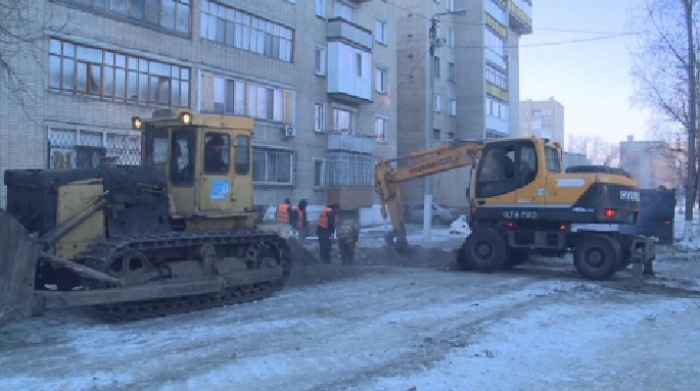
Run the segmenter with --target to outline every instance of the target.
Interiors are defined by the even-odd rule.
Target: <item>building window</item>
[[[116,156],[118,165],[139,165],[141,161],[141,135],[140,131],[124,130],[116,130],[112,131],[80,128],[68,126],[64,127],[52,127],[48,129],[49,150],[48,169],[75,168],[95,168],[100,166],[102,157],[111,156]],[[161,156],[167,156],[167,140],[164,151],[159,151]]]
[[[441,133],[439,129],[433,129],[433,140],[435,141],[439,141],[440,139],[440,133]]]
[[[326,49],[323,47],[316,47],[315,52],[315,74],[321,76],[326,74]]]
[[[326,16],[326,0],[316,0],[315,3],[315,12],[316,16],[323,18],[327,17]]]
[[[457,114],[457,101],[453,99],[451,99],[450,102],[450,115],[452,116],[456,116]]]
[[[356,69],[357,74],[355,75],[358,77],[362,77],[363,75],[363,58],[362,53],[356,53],[355,55]]]
[[[450,28],[448,28],[447,45],[450,47],[454,47],[455,45],[455,33],[454,29]]]
[[[230,46],[287,62],[292,62],[293,54],[293,30],[285,26],[259,18],[246,12],[242,11],[210,1],[202,0],[201,36],[206,39]]]
[[[378,142],[386,142],[387,122],[387,117],[377,116],[375,119],[375,140]]]
[[[355,21],[355,8],[348,4],[342,1],[335,0],[334,5],[334,17],[339,17],[348,21],[353,22]]]
[[[501,58],[505,57],[506,51],[506,44],[504,39],[499,36],[490,29],[486,28],[485,31],[485,37],[486,49],[487,49],[494,53]]]
[[[451,140],[455,140],[456,138],[456,136],[454,132],[448,132],[448,139]]]
[[[238,79],[227,78],[202,71],[200,91],[201,95],[200,110],[204,112],[210,112],[223,114],[244,115],[264,120],[288,123],[293,123],[294,97],[294,91]]]
[[[107,7],[105,0],[58,0],[64,3],[68,3],[90,8],[90,11],[96,12],[110,16],[118,16],[146,24],[181,33],[189,34],[191,26],[191,4],[190,0],[131,0],[111,1]]]
[[[448,81],[454,82],[455,80],[455,70],[454,63],[450,62],[448,64]]]
[[[189,68],[106,50],[81,45],[51,38],[50,43],[49,89],[56,91],[95,96],[106,100],[150,105],[190,107],[190,72]]]
[[[356,113],[351,111],[340,108],[334,108],[334,132],[341,134],[354,134],[355,118]]]
[[[485,11],[489,14],[500,23],[507,24],[507,10],[496,0],[486,0]]]
[[[509,120],[509,107],[507,104],[490,98],[486,98],[486,114],[493,117],[501,119],[507,121]]]
[[[507,77],[505,73],[499,70],[495,67],[487,63],[486,68],[486,78],[487,82],[493,84],[502,89],[506,90],[508,89],[507,82]]]
[[[440,61],[439,57],[435,56],[433,58],[433,66],[434,76],[438,78],[440,77]]]
[[[321,159],[313,159],[314,165],[314,187],[321,188],[319,187],[324,187],[325,183],[325,161]]]
[[[370,155],[364,155],[338,152],[328,153],[328,159],[326,165],[328,186],[344,186],[348,187],[359,186],[374,186],[374,173],[375,165],[374,158]]]
[[[259,149],[254,146],[253,157],[253,183],[263,184],[292,185],[292,161],[293,153],[288,151],[269,150]]]
[[[318,133],[323,133],[325,130],[325,106],[321,103],[315,103],[314,116],[314,131]]]
[[[447,3],[447,10],[450,11],[455,11],[455,0],[448,0]]]
[[[437,95],[437,94],[433,96],[433,108],[435,112],[441,112],[441,99],[440,95]]]
[[[377,20],[376,22],[375,33],[375,40],[379,43],[385,45],[387,44],[387,22],[382,20]]]
[[[381,93],[386,93],[387,91],[387,69],[377,68],[376,71],[376,78],[375,82],[376,86],[375,85],[376,92]]]

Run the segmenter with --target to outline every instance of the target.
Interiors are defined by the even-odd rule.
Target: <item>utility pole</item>
[[[427,66],[428,90],[425,137],[427,151],[433,148],[434,113],[435,81],[434,67],[435,61],[435,49],[440,46],[437,37],[437,31],[438,17],[442,15],[457,14],[466,14],[466,8],[452,11],[437,13],[433,15],[430,21],[429,36],[429,58]],[[425,180],[424,207],[423,216],[423,240],[427,242],[430,238],[430,234],[432,222],[433,188],[433,184],[432,175],[426,175]]]

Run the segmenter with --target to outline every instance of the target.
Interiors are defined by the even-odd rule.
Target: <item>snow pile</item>
[[[456,220],[452,222],[450,227],[449,234],[468,235],[471,233],[467,220],[466,215],[460,215]]]

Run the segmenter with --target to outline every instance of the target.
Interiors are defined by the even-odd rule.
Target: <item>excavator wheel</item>
[[[574,252],[574,264],[579,274],[588,279],[595,280],[607,280],[613,277],[620,267],[622,254],[619,243],[613,239],[609,237],[601,235],[592,235],[576,245]]]
[[[492,272],[502,269],[505,265],[509,257],[509,252],[505,241],[502,235],[494,229],[488,228],[477,228],[466,239],[462,247],[463,255],[466,268],[472,269],[481,272]]]
[[[26,230],[13,216],[0,208],[0,327],[19,318],[31,316],[34,290],[34,277],[39,255],[38,247]]]

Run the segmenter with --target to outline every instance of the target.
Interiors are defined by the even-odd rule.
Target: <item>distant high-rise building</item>
[[[533,100],[529,99],[520,102],[520,124],[518,136],[534,136],[549,139],[558,142],[563,145],[565,139],[564,120],[564,106],[552,97],[547,100]]]
[[[532,33],[532,0],[401,0],[401,11],[397,9],[398,38],[397,68],[399,73],[398,104],[398,154],[403,155],[426,149],[426,136],[431,136],[435,142],[452,139],[509,137],[518,130],[519,79],[519,41],[521,36]],[[465,202],[464,189],[466,183],[461,169],[435,176],[434,196],[437,201],[445,203]],[[421,202],[423,198],[424,181],[413,181],[406,184],[403,194],[408,202]],[[429,54],[429,32],[432,17],[440,13],[436,36],[438,45],[433,56]],[[429,97],[429,79],[434,78],[434,95]],[[433,122],[428,126],[428,110],[433,110]],[[444,15],[450,11],[465,10],[459,15]],[[429,61],[433,64],[431,76],[427,74]],[[458,180],[451,180],[454,175]]]
[[[620,142],[620,167],[630,173],[637,181],[642,189],[652,189],[662,186],[669,188],[677,188],[679,176],[677,172],[676,159],[673,155],[670,146],[664,141],[634,141],[633,136],[628,136],[627,141]]]

